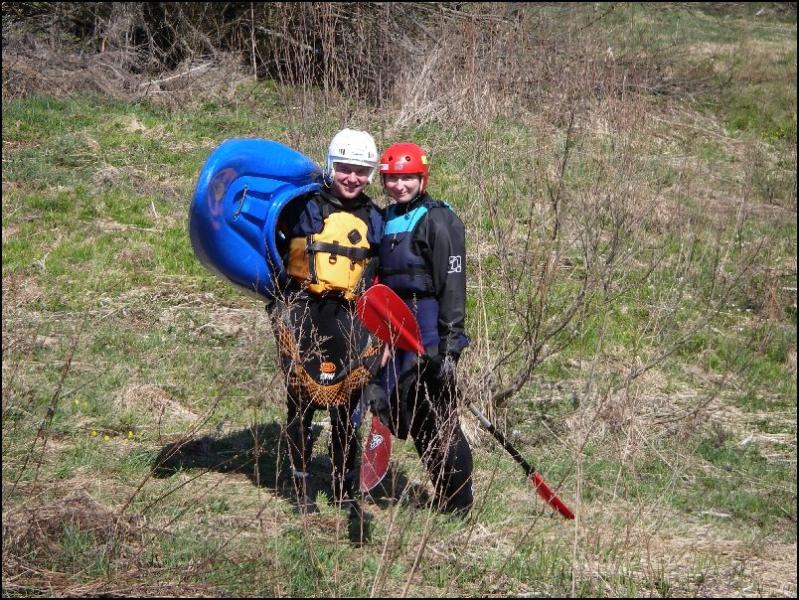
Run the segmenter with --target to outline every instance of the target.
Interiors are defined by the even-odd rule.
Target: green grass
[[[55,567],[68,572],[79,572],[88,580],[94,577],[106,575],[109,569],[108,557],[103,554],[98,556],[96,552],[98,541],[92,532],[85,532],[77,528],[67,525],[64,529],[60,543],[62,551],[59,555]]]

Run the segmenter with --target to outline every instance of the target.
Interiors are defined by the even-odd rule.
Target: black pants
[[[330,454],[333,467],[332,482],[334,498],[342,498],[346,495],[351,495],[357,486],[359,451],[360,447],[356,428],[352,423],[351,417],[357,398],[353,404],[346,406],[335,406],[329,408],[332,429],[330,445]],[[301,473],[308,473],[312,451],[312,422],[316,407],[311,403],[295,397],[290,393],[287,400],[288,411],[287,416],[286,435],[288,443],[289,456],[293,471]]]
[[[453,511],[468,511],[472,505],[472,452],[461,428],[454,402],[445,393],[436,398],[424,393],[424,386],[420,386],[420,392],[417,396],[410,429],[414,444],[436,490],[436,501],[441,509]]]
[[[309,294],[298,294],[271,305],[270,310],[288,390],[286,432],[292,469],[298,473],[308,473],[312,450],[312,422],[315,411],[323,407],[329,410],[332,428],[330,451],[333,467],[333,492],[336,497],[355,489],[358,474],[357,461],[360,455],[357,428],[352,422],[352,414],[360,399],[362,388],[370,378],[370,366],[379,359],[380,347],[364,328],[354,314],[354,304],[338,297],[320,297]]]
[[[432,481],[436,494],[436,503],[441,510],[467,512],[473,504],[472,480],[473,464],[471,450],[460,426],[456,405],[455,389],[453,383],[447,384],[424,376],[420,382],[412,371],[402,377],[394,395],[395,432],[403,439],[408,432],[413,439],[416,449]]]

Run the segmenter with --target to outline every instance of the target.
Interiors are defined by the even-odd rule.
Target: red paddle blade
[[[391,434],[387,427],[375,416],[373,416],[370,432],[366,440],[363,452],[360,473],[360,491],[365,493],[369,491],[382,481],[388,469],[391,450]]]
[[[555,494],[545,482],[540,474],[536,472],[532,476],[531,480],[538,495],[551,506],[555,508],[561,515],[567,519],[574,519],[574,514]]]
[[[421,354],[425,353],[418,324],[412,312],[396,293],[383,284],[376,284],[364,292],[359,298],[356,306],[357,314],[368,330],[381,340],[391,344],[403,350],[411,351]]]

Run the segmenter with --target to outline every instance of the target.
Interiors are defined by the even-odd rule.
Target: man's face
[[[389,196],[398,203],[407,203],[414,199],[419,193],[421,186],[421,176],[417,174],[385,174],[383,178],[384,187]]]
[[[334,165],[334,172],[331,185],[334,195],[342,199],[350,200],[358,197],[367,185],[372,169],[366,166],[336,162]]]

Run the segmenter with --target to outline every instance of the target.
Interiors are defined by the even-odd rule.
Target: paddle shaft
[[[519,453],[510,443],[500,431],[486,418],[484,414],[471,403],[467,401],[466,406],[470,411],[480,422],[487,431],[492,434],[495,438],[512,457],[524,470],[528,477],[533,475],[536,471]]]

